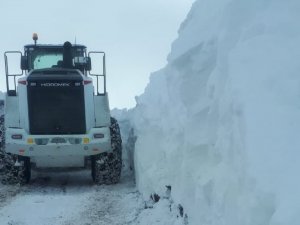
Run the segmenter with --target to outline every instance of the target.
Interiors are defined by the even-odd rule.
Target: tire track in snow
[[[122,180],[120,184],[115,185],[101,186],[96,188],[93,194],[89,196],[88,201],[89,202],[86,206],[84,211],[81,213],[80,218],[85,218],[81,221],[86,225],[104,225],[108,224],[115,225],[129,225],[134,224],[144,207],[144,203],[139,193],[135,189],[134,183],[126,177]],[[80,224],[73,220],[64,225],[75,224]]]
[[[0,209],[11,202],[14,197],[17,196],[20,191],[20,187],[18,185],[12,186],[1,186],[1,183],[0,186]]]
[[[136,189],[132,177],[128,176],[122,178],[121,183],[116,185],[100,186],[94,185],[90,176],[90,171],[84,170],[85,171],[59,172],[43,172],[33,173],[33,178],[30,184],[20,188],[19,193],[14,197],[8,197],[8,203],[0,208],[0,225],[30,225],[34,224],[45,225],[67,225],[72,224],[76,225],[101,224],[132,224],[144,205]]]

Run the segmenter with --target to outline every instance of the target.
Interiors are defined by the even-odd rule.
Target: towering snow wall
[[[174,201],[182,204],[189,218],[189,224],[234,225],[255,225],[280,224],[299,225],[300,221],[298,214],[300,210],[300,182],[298,178],[300,167],[300,50],[300,2],[296,0],[281,1],[277,0],[253,0],[249,1],[239,0],[198,0],[194,4],[187,18],[180,27],[178,39],[173,43],[167,66],[152,75],[144,94],[137,98],[137,107],[129,114],[138,137],[135,148],[135,165],[137,186],[146,197],[153,192],[164,194],[166,184],[171,186]]]

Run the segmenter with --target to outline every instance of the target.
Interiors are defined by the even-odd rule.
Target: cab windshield
[[[45,50],[41,49],[42,50],[37,50],[33,51],[30,55],[31,68],[34,69],[39,69],[52,68],[59,67],[59,66],[63,59],[63,57],[62,48],[61,50],[57,50],[53,49],[49,50],[50,49]]]
[[[26,49],[26,54],[28,58],[29,68],[29,70],[38,69],[59,68],[61,68],[63,64],[63,48],[62,46],[52,47],[41,47],[39,46],[35,48],[34,47],[30,47]],[[72,54],[73,62],[75,57],[82,57],[86,56],[85,49],[81,47],[73,47],[72,50]]]

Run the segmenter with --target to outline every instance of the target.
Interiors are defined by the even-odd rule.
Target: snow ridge
[[[146,198],[153,193],[164,194],[166,185],[172,186],[172,196],[175,202],[182,204],[189,217],[189,224],[229,224],[234,225],[279,224],[288,224],[295,225],[300,223],[297,213],[300,209],[294,202],[300,199],[300,183],[294,179],[300,168],[295,159],[300,157],[298,149],[300,142],[296,135],[300,133],[299,105],[298,99],[300,79],[298,75],[299,67],[299,52],[300,31],[299,16],[300,3],[295,0],[284,2],[273,0],[247,1],[237,0],[222,0],[216,1],[198,0],[194,4],[187,18],[181,26],[178,39],[173,43],[167,66],[161,70],[152,74],[144,94],[137,98],[137,106],[127,116],[135,130],[137,137],[134,157],[137,186]]]

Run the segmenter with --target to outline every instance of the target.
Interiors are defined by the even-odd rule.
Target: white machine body
[[[15,92],[12,94],[8,91],[6,95],[4,108],[5,112],[5,151],[12,154],[29,157],[31,162],[35,164],[37,168],[50,167],[83,167],[87,156],[95,155],[101,153],[111,151],[110,125],[111,121],[108,97],[106,91],[101,94],[95,93],[95,89],[93,85],[93,79],[83,70],[75,69],[47,68],[49,69],[31,70],[16,81],[17,85]]]

